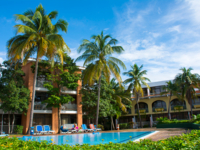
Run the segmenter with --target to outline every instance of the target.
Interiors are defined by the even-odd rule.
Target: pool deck
[[[177,128],[166,128],[162,129],[158,128],[160,129],[154,128],[142,128],[140,129],[133,129],[117,130],[104,131],[100,131],[101,133],[118,132],[131,132],[148,131],[159,131],[152,135],[146,137],[145,139],[150,139],[154,141],[162,140],[168,138],[172,136],[178,136],[182,134],[183,133],[187,133],[191,131],[189,130]],[[56,136],[61,135],[69,135],[71,134],[62,133],[60,134],[54,134],[34,135],[32,136],[50,136],[55,135],[53,136],[58,135]],[[28,135],[10,135],[12,136],[8,136],[10,137],[14,136],[17,137],[30,136]],[[74,134],[87,134],[92,132],[88,132],[86,133],[71,133]]]

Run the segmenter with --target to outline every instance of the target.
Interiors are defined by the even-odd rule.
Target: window
[[[165,112],[167,110],[166,107],[166,103],[165,102],[161,100],[158,100],[154,102],[153,101],[152,106],[154,112],[156,108],[163,108]]]
[[[192,108],[195,108],[194,105],[200,105],[200,97],[195,98],[197,99],[192,100]]]
[[[72,124],[77,123],[77,116],[76,115],[62,114],[61,115],[61,123],[62,125],[67,124]]]
[[[178,112],[176,113],[171,113],[171,119],[189,119],[188,112]]]
[[[145,112],[148,112],[148,105],[147,104],[143,102],[139,102],[138,105],[139,103],[139,109],[141,110],[145,110]],[[138,113],[137,104],[135,104],[135,113]]]
[[[48,99],[49,96],[48,93],[44,92],[36,92],[35,97],[34,110],[52,110],[52,108],[50,107],[47,108],[46,106],[48,105],[45,103],[43,103],[41,102],[47,99]]]
[[[48,125],[52,126],[52,115],[50,114],[34,114],[33,117],[33,125]]]
[[[171,110],[174,110],[174,107],[180,106],[178,107],[182,106],[184,110],[185,108],[186,110],[186,105],[185,101],[181,101],[177,99],[175,99],[170,102],[171,108]]]

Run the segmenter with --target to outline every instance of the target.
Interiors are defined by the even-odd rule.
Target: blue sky
[[[58,18],[66,19],[69,22],[68,33],[63,35],[64,38],[71,50],[71,57],[75,58],[79,55],[76,50],[81,43],[81,40],[90,38],[94,34],[98,34],[103,30],[106,34],[110,34],[119,41],[117,45],[121,45],[125,49],[125,53],[115,56],[119,58],[126,64],[128,71],[135,62],[139,65],[144,65],[144,69],[148,70],[147,76],[153,81],[173,79],[176,74],[180,72],[179,69],[182,67],[191,67],[194,69],[193,73],[200,73],[200,66],[199,62],[200,54],[200,15],[199,11],[200,5],[200,0],[151,0],[134,0],[130,1],[122,0],[78,0],[69,1],[59,0],[50,0],[46,1],[30,0],[23,0],[15,1],[7,0],[5,1],[1,1],[0,10],[0,63],[7,59],[6,54],[6,41],[16,34],[13,27],[16,23],[13,16],[15,14],[20,14],[29,9],[34,9],[41,3],[48,13],[49,12],[56,9],[59,13]],[[82,62],[78,62],[78,65],[82,65]],[[124,79],[127,77],[123,76],[121,77]]]

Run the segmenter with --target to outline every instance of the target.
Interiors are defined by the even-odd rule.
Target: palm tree
[[[111,55],[115,53],[119,54],[123,52],[125,50],[120,46],[115,46],[117,42],[117,40],[113,38],[109,35],[104,36],[103,31],[102,31],[100,35],[94,35],[91,37],[92,41],[91,41],[84,39],[78,50],[79,54],[83,51],[84,51],[82,55],[77,58],[76,61],[83,60],[84,60],[84,62],[83,66],[87,66],[83,76],[83,83],[86,84],[92,85],[97,79],[98,83],[98,99],[97,106],[96,121],[96,125],[98,125],[99,107],[100,95],[101,79],[102,75],[104,75],[108,83],[110,80],[110,75],[113,74],[118,81],[121,82],[120,69],[118,65],[120,65],[123,69],[127,69],[124,63],[120,60],[116,58],[111,56]]]
[[[35,95],[35,89],[38,67],[38,62],[41,57],[46,56],[51,59],[56,55],[57,55],[59,50],[61,49],[65,51],[69,51],[69,49],[61,35],[57,33],[60,31],[67,32],[68,23],[64,20],[60,19],[53,25],[52,23],[52,19],[56,19],[58,13],[57,11],[53,11],[48,14],[46,14],[45,10],[41,4],[36,8],[36,10],[35,11],[31,10],[26,11],[24,14],[16,14],[15,16],[17,21],[19,20],[24,24],[18,24],[13,27],[15,27],[17,32],[16,33],[17,35],[12,38],[7,42],[8,52],[8,56],[12,61],[16,61],[20,59],[23,60],[24,65],[30,57],[35,54],[36,54],[36,60],[33,87],[31,106],[30,118],[29,127],[33,126],[32,125],[33,117],[33,110]]]
[[[115,78],[112,78],[110,82],[111,87],[113,91],[112,97],[115,101],[116,99],[116,102],[118,106],[121,110],[121,111],[115,114],[117,118],[117,119],[121,116],[121,112],[126,113],[127,113],[127,108],[126,103],[128,103],[126,102],[131,103],[130,96],[131,98],[130,93],[130,91],[125,91],[125,90],[124,86],[119,86],[119,83],[114,82],[116,81]],[[111,117],[111,122],[114,129],[113,116],[111,116]]]
[[[137,105],[138,113],[140,121],[140,125],[142,128],[142,125],[141,118],[139,110],[139,105],[138,103],[140,99],[140,96],[143,96],[143,93],[142,84],[146,86],[149,90],[150,89],[149,85],[145,82],[147,81],[151,82],[149,81],[151,80],[146,77],[143,76],[147,74],[147,70],[142,70],[143,66],[142,64],[140,67],[136,64],[135,63],[132,67],[131,65],[132,70],[127,71],[129,72],[124,72],[123,74],[128,76],[131,78],[126,79],[124,82],[124,84],[126,84],[130,83],[128,88],[129,90],[133,90],[133,92],[135,96]]]
[[[200,75],[198,74],[192,74],[191,72],[192,68],[188,68],[187,70],[184,66],[184,68],[181,68],[182,73],[177,74],[175,78],[175,82],[180,86],[181,90],[181,98],[184,99],[185,97],[190,105],[191,111],[191,116],[193,115],[192,108],[192,98],[198,97],[196,95],[195,88],[199,88],[200,90]]]
[[[175,84],[171,81],[165,82],[168,83],[166,84],[168,85],[163,87],[164,92],[161,92],[161,95],[168,94],[169,92],[169,99],[168,112],[169,120],[170,118],[170,104],[172,95],[174,95],[178,96],[178,87],[175,85],[177,84]]]

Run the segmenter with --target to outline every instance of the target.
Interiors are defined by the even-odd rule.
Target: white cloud
[[[156,10],[157,12],[162,8],[152,5],[151,3],[147,4],[146,8],[141,11],[135,11],[137,6],[134,2],[129,2],[122,13],[116,12],[117,20],[117,27],[115,28],[116,38],[121,42],[118,44],[124,46],[125,52],[118,57],[126,63],[127,67],[136,62],[139,65],[144,64],[144,69],[148,70],[148,77],[153,81],[173,79],[178,72],[181,67],[193,67],[197,73],[200,73],[200,65],[199,61],[200,51],[200,15],[199,11],[200,5],[200,1],[190,0],[183,1],[175,1],[175,3],[167,5],[165,11],[163,10],[158,15],[154,15]],[[159,8],[157,11],[155,8]],[[123,79],[125,78],[123,75]]]
[[[5,60],[4,59],[0,57],[0,64],[3,64],[1,63]]]

